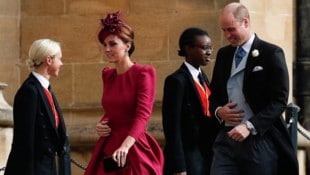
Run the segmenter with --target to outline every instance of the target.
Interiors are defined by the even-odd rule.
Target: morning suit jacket
[[[60,108],[54,95],[52,94],[55,106],[59,116],[59,125],[57,130],[54,115],[51,108],[42,86],[32,73],[31,73],[17,92],[15,96],[13,108],[14,125],[13,134],[13,141],[5,171],[5,175],[56,175],[55,155],[57,154],[59,158],[59,167],[60,175],[71,175],[70,160],[70,147],[63,117]]]
[[[249,105],[254,114],[254,116],[249,120],[254,126],[259,135],[268,137],[271,136],[279,152],[279,174],[294,175],[298,175],[298,165],[295,150],[293,148],[286,125],[281,115],[286,108],[289,92],[289,78],[283,50],[279,47],[261,40],[256,35],[249,53],[244,71],[243,88],[242,90],[246,101]],[[219,49],[213,73],[211,88],[212,93],[209,99],[211,103],[210,108],[211,111],[214,115],[216,108],[223,106],[228,103],[227,86],[227,82],[230,76],[236,47],[230,45]],[[254,55],[252,51],[256,49],[258,51],[259,55]]]
[[[205,174],[205,169],[212,159],[213,154],[212,147],[213,142],[219,130],[219,123],[212,118],[204,115],[200,97],[193,78],[190,72],[184,63],[183,63],[177,71],[167,77],[165,81],[162,112],[163,118],[163,126],[166,143],[164,149],[165,160],[164,173],[166,175],[178,172],[187,171],[187,175],[196,175]],[[204,79],[208,86],[209,86],[208,80],[205,74],[203,73]]]

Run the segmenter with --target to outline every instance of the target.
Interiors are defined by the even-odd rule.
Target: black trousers
[[[211,160],[212,155],[210,154],[202,153],[199,148],[197,148],[190,151],[188,151],[185,153],[186,165],[186,169],[183,170],[186,171],[187,175],[210,175],[210,169],[212,158]],[[177,172],[174,171],[173,168],[175,165],[170,164],[174,162],[170,161],[167,161],[166,163],[165,161],[164,174],[165,175],[172,175]]]
[[[219,133],[213,146],[214,154],[213,160],[211,168],[211,175],[277,175],[278,168],[278,157],[277,150],[273,142],[268,135],[268,133],[264,134],[264,136],[250,134],[243,142],[238,142],[228,137],[227,132],[233,127],[224,127]]]

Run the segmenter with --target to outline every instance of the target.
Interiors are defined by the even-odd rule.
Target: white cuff
[[[223,122],[223,119],[220,118],[217,114],[218,111],[221,107],[222,109],[222,106],[218,106],[220,107],[217,107],[215,111],[215,115],[216,117],[220,124],[221,123]]]
[[[250,121],[246,121],[245,123],[248,129],[251,133],[252,135],[256,135],[257,133],[257,132],[254,126]]]

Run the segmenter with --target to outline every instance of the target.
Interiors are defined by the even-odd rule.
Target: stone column
[[[3,96],[3,91],[7,86],[7,84],[2,82],[0,82],[0,144],[1,142],[0,149],[0,168],[6,167],[5,166],[9,152],[10,152],[12,139],[13,135],[13,128],[12,130],[13,122],[13,112],[12,108],[6,101]],[[0,175],[3,175],[4,171],[0,171]]]
[[[0,82],[0,127],[5,126],[5,127],[9,126],[12,127],[13,125],[13,112],[12,108],[6,101],[3,96],[3,91],[8,85],[6,83]]]
[[[309,30],[310,26],[310,0],[297,0],[296,7],[296,24],[297,37],[296,42],[297,40],[296,57],[297,55],[295,66],[295,77],[294,81],[295,81],[294,95],[296,98],[297,103],[301,108],[300,113],[299,120],[306,129],[310,129],[310,34]]]
[[[310,0],[296,0],[296,30],[297,34],[296,43],[297,41],[296,56],[297,56],[295,65],[294,90],[294,96],[296,97],[296,101],[301,110],[300,109],[299,116],[299,121],[306,129],[310,130],[310,35],[309,31],[310,25]],[[302,157],[304,159],[299,159],[300,170],[305,171],[305,174],[309,174],[310,168],[305,167],[309,166],[310,156],[310,148],[305,146],[305,149],[300,149],[298,157]]]

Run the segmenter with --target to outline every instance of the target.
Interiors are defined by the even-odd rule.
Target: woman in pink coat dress
[[[132,30],[120,17],[120,13],[116,12],[107,15],[105,19],[101,20],[103,27],[99,33],[98,38],[103,47],[104,52],[110,63],[114,63],[115,68],[104,68],[102,72],[103,88],[102,104],[105,114],[96,126],[97,133],[101,136],[96,145],[90,161],[84,175],[161,175],[163,170],[163,164],[164,160],[162,151],[155,139],[146,132],[147,123],[151,115],[155,94],[155,86],[156,76],[155,69],[150,66],[143,66],[130,60],[130,56],[133,52],[135,47],[133,42],[134,34]],[[108,156],[111,160],[104,161]]]

